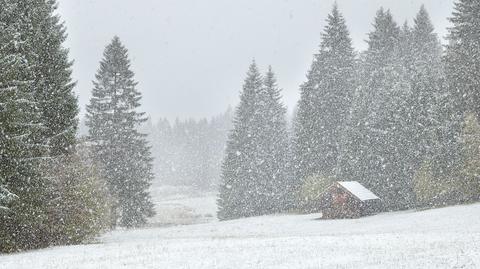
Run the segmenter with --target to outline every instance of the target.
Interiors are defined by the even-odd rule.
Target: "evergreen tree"
[[[412,144],[415,148],[412,152],[414,160],[412,166],[418,168],[424,160],[430,162],[437,177],[449,173],[448,168],[454,165],[454,160],[458,158],[459,151],[454,133],[460,129],[460,119],[453,111],[451,96],[446,89],[445,84],[445,72],[442,60],[442,47],[433,27],[426,9],[422,6],[414,21],[415,25],[412,31],[412,38],[410,42],[409,64],[407,67],[414,96],[411,102],[413,126],[414,130],[411,137]]]
[[[406,67],[409,68],[412,88],[415,98],[412,104],[414,121],[418,127],[416,134],[412,139],[417,146],[417,152],[421,156],[417,156],[417,164],[419,163],[418,159],[425,155],[431,156],[435,141],[435,132],[437,128],[436,124],[439,122],[439,108],[436,106],[442,97],[442,81],[444,77],[444,71],[442,61],[442,49],[441,44],[437,36],[434,32],[434,28],[427,12],[423,5],[414,20],[415,24],[412,32],[411,51],[412,58],[411,65]]]
[[[256,187],[256,173],[258,164],[255,153],[258,130],[264,126],[259,126],[258,113],[259,112],[257,99],[260,92],[263,88],[263,79],[254,61],[248,71],[240,98],[240,103],[236,110],[234,118],[233,129],[230,134],[227,142],[226,153],[222,167],[222,181],[220,185],[219,196],[217,201],[218,209],[218,218],[222,220],[253,216],[256,215],[257,192]]]
[[[473,113],[478,117],[480,112],[479,102],[480,98],[478,91],[480,84],[480,38],[480,34],[477,30],[480,25],[480,5],[477,1],[463,0],[456,1],[453,14],[450,20],[453,25],[449,30],[447,38],[449,42],[446,48],[446,54],[444,58],[446,80],[443,86],[443,98],[437,103],[442,116],[440,119],[443,124],[440,132],[442,150],[436,160],[439,164],[436,170],[440,173],[454,175],[458,167],[462,165],[462,146],[461,137],[463,120],[468,114]]]
[[[260,213],[267,214],[281,211],[287,208],[291,207],[292,197],[290,182],[289,183],[286,168],[288,153],[288,134],[286,118],[286,109],[281,102],[281,94],[277,84],[275,74],[270,66],[265,76],[263,89],[258,96],[259,110],[258,114],[260,118],[262,128],[258,130],[258,138],[256,154],[259,161],[258,168],[260,176],[257,180],[261,185],[260,196],[257,203]]]
[[[307,81],[301,86],[301,96],[294,126],[294,161],[296,173],[296,179],[302,182],[307,178],[315,175],[334,176],[337,171],[338,163],[346,120],[348,115],[355,86],[355,56],[348,30],[344,19],[336,4],[327,20],[327,24],[322,35],[322,41],[319,52],[316,56],[307,77]]]
[[[412,205],[413,199],[412,178],[413,172],[410,166],[412,145],[410,141],[412,123],[410,102],[412,94],[407,71],[401,56],[400,43],[401,33],[400,29],[394,21],[389,11],[381,9],[377,13],[374,24],[374,31],[369,34],[369,48],[364,55],[361,75],[362,79],[360,87],[357,91],[349,124],[347,129],[349,140],[346,144],[346,157],[342,161],[343,177],[352,180],[358,180],[379,195],[384,201],[387,208],[392,209],[405,208]]]
[[[457,0],[455,4],[455,10],[450,20],[453,25],[449,30],[447,52],[445,57],[449,87],[452,98],[449,102],[454,102],[458,114],[464,114],[468,112],[474,112],[478,117],[480,114],[480,94],[478,90],[480,87],[480,33],[478,30],[480,27],[480,2],[472,0]]]
[[[41,115],[34,97],[35,86],[32,82],[34,64],[27,60],[32,50],[31,35],[25,32],[30,24],[28,17],[23,17],[23,2],[1,0],[0,5],[0,144],[0,198],[4,198],[0,203],[1,208],[0,213],[0,252],[8,252],[48,246],[48,203],[50,199],[51,184],[42,174],[40,170],[48,156],[48,146],[41,143],[40,134],[44,128],[40,121]]]
[[[399,52],[401,56],[402,59],[404,59],[405,65],[407,68],[412,66],[413,62],[412,54],[413,38],[413,32],[412,34],[413,29],[409,26],[408,21],[405,21],[400,31],[400,45]],[[423,5],[422,8],[423,10]]]
[[[153,177],[152,168],[152,159],[150,155],[150,149],[147,144],[145,135],[138,132],[137,128],[147,120],[144,114],[137,111],[140,105],[141,94],[136,88],[137,84],[134,80],[134,74],[130,69],[127,49],[123,46],[118,37],[114,37],[111,43],[106,48],[94,84],[93,95],[87,108],[87,123],[90,140],[94,144],[93,153],[102,165],[112,197],[115,199],[113,209],[114,218],[113,225],[117,224],[128,227],[143,225],[147,217],[151,217],[154,213],[148,190]]]
[[[44,127],[41,135],[45,143],[49,143],[51,148],[50,155],[55,156],[69,152],[75,143],[75,138],[78,125],[78,102],[73,90],[75,85],[71,78],[72,70],[72,63],[68,58],[68,50],[63,45],[67,37],[65,27],[56,11],[57,5],[57,0],[27,0],[18,2],[22,10],[21,14],[29,19],[29,26],[23,30],[31,37],[29,41],[31,50],[28,54],[27,60],[32,63],[33,81],[35,89],[35,98],[42,115],[41,121]]]
[[[262,77],[254,61],[250,67],[241,96],[241,101],[234,118],[234,127],[229,137],[227,144],[226,154],[222,169],[222,179],[218,201],[219,212],[217,216],[221,219],[229,219],[269,214],[282,211],[291,206],[291,193],[287,173],[288,141],[288,133],[286,119],[286,109],[281,102],[280,90],[277,85],[275,75],[270,67],[265,77]]]

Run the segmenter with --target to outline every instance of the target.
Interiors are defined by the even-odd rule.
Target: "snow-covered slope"
[[[391,213],[355,220],[317,220],[318,215],[303,215],[271,216],[230,221],[163,228],[155,228],[127,231],[116,231],[103,237],[100,244],[81,246],[61,247],[13,255],[0,256],[0,268],[190,268],[194,269],[209,268],[480,268],[480,204],[476,204],[425,211]]]

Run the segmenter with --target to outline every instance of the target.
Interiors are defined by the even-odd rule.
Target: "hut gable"
[[[323,193],[321,198],[323,218],[327,219],[346,218],[356,218],[373,214],[377,212],[381,209],[381,201],[379,197],[356,181],[340,181],[333,184]]]

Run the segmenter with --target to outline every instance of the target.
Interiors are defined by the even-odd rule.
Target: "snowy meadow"
[[[369,1],[360,5],[357,0],[275,1],[271,0],[220,1],[147,1],[139,3],[128,1],[0,0],[0,268],[383,268],[480,268],[480,57],[480,0]],[[306,46],[317,34],[316,49]],[[292,83],[297,97],[293,98],[290,90]],[[357,32],[364,33],[360,46]],[[86,87],[85,76],[92,81]]]
[[[358,220],[318,220],[319,215],[279,215],[222,222],[215,222],[165,228],[148,228],[128,231],[122,230],[115,231],[101,237],[97,243],[83,246],[60,247],[1,257],[0,264],[2,268],[30,269],[33,263],[39,268],[224,268],[419,268],[477,268],[480,264],[480,229],[479,204],[418,212],[410,211],[383,214]]]

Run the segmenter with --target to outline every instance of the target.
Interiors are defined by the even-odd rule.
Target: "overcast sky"
[[[279,86],[283,89],[284,102],[290,109],[296,104],[299,94],[299,85],[305,80],[305,76],[320,42],[320,34],[325,24],[325,20],[333,5],[334,0],[59,0],[59,12],[66,24],[69,36],[66,46],[70,49],[70,56],[74,61],[74,79],[78,81],[77,89],[83,114],[85,105],[89,99],[93,79],[104,49],[114,35],[118,35],[129,50],[133,68],[143,96],[143,109],[155,119],[165,117],[170,119],[191,117],[195,118],[208,117],[221,113],[230,105],[236,105],[246,71],[254,57],[263,71],[271,64],[278,76]],[[376,10],[381,6],[390,9],[400,25],[407,19],[410,23],[423,2],[429,12],[440,37],[444,37],[449,23],[447,19],[453,10],[453,0],[337,0],[339,7],[346,19],[356,50],[366,49],[367,33],[372,30],[372,23]]]

